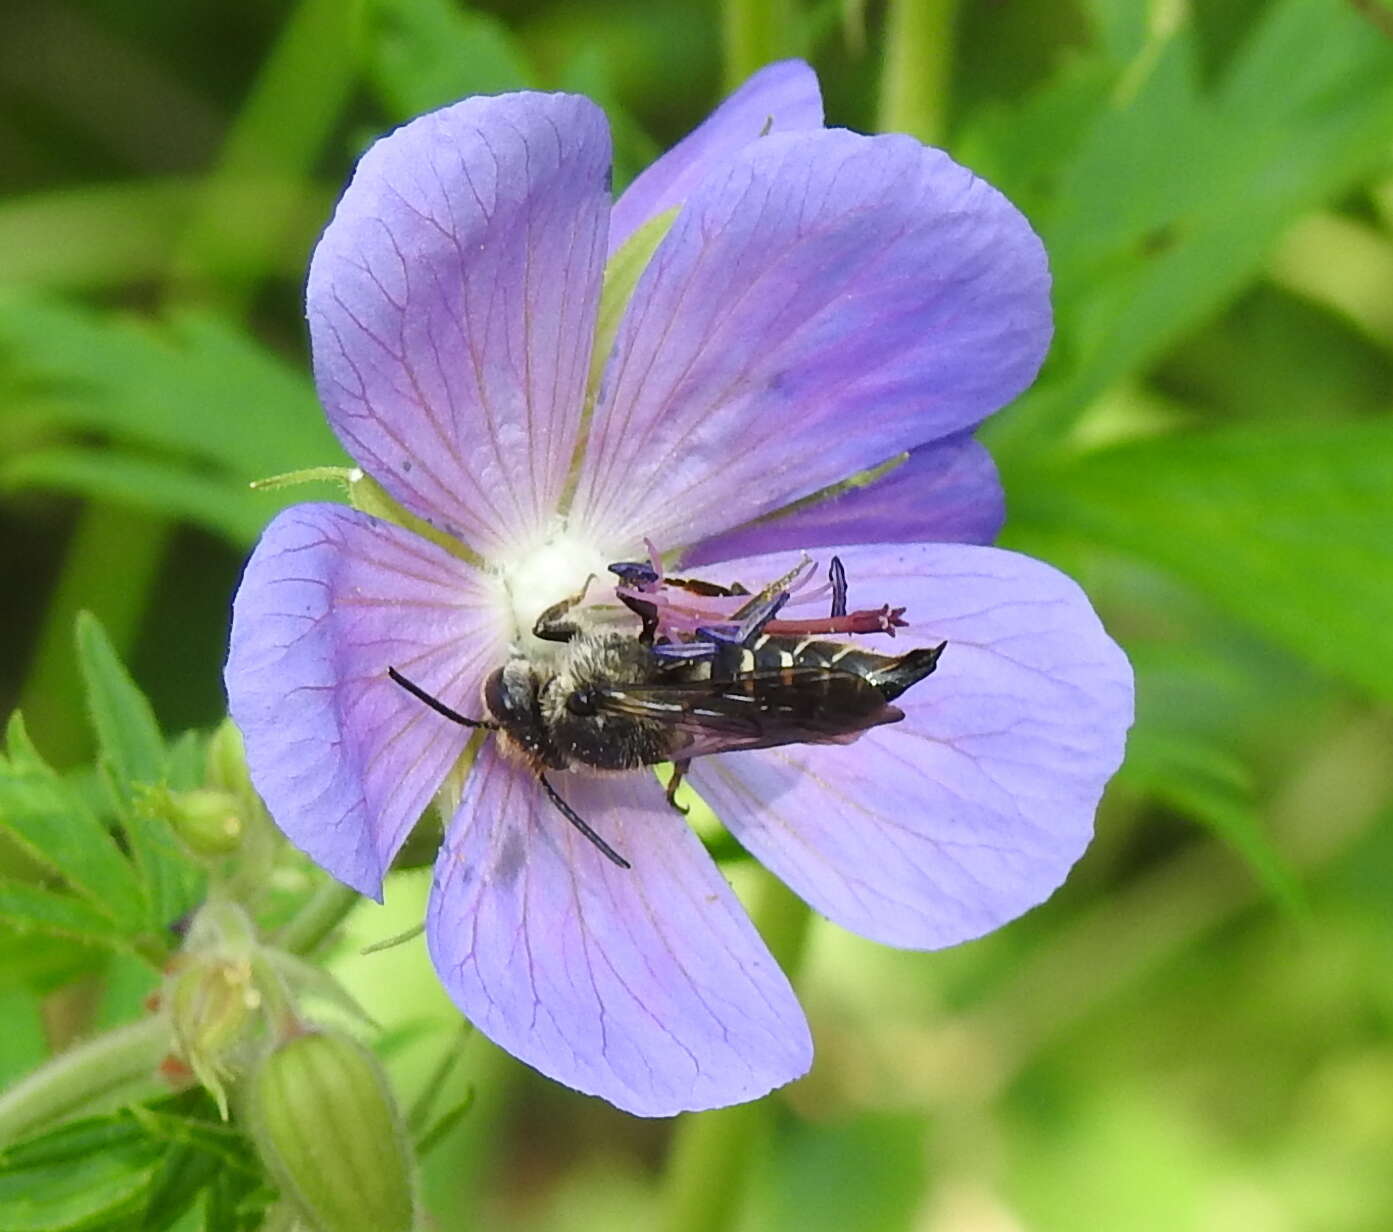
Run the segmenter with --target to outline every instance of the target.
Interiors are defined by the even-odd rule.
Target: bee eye
[[[484,689],[485,707],[494,718],[504,718],[508,713],[507,697],[504,679],[504,669],[498,668],[487,678]]]
[[[593,716],[596,712],[595,700],[592,691],[588,688],[574,691],[567,697],[566,704],[568,711],[574,715],[584,717]]]

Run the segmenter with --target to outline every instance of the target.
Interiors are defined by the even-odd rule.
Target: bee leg
[[[641,619],[642,625],[638,640],[642,646],[652,646],[659,626],[658,606],[650,601],[619,593],[620,600]]]
[[[673,767],[673,772],[666,789],[666,800],[669,806],[685,816],[690,812],[689,806],[677,805],[675,798],[676,793],[690,765],[690,759],[674,760]]]
[[[747,595],[752,593],[738,581],[727,586],[702,580],[668,576],[663,579],[664,585],[684,589],[701,596],[716,596],[727,597]]]
[[[829,570],[829,579],[832,589],[831,609],[830,614],[831,618],[838,618],[847,615],[847,581],[844,567],[840,559],[835,555],[831,558]]]
[[[583,601],[590,585],[595,579],[595,575],[591,574],[587,578],[580,591],[562,600],[543,611],[534,624],[533,633],[539,639],[566,643],[579,634],[581,629],[577,622],[563,619],[569,611]]]
[[[543,775],[538,774],[538,780],[550,800],[570,823],[608,859],[617,866],[626,870],[633,867],[600,837],[562,798]]]

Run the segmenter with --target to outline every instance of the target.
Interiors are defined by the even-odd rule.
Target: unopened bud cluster
[[[242,1068],[255,1038],[264,997],[255,930],[242,908],[231,902],[220,901],[205,905],[193,919],[184,949],[170,964],[161,998],[168,1012],[175,1054],[227,1112],[226,1082]]]
[[[385,1075],[371,1050],[346,1033],[307,1026],[298,1002],[308,995],[365,1020],[366,1015],[326,971],[262,940],[242,901],[252,901],[274,864],[279,846],[249,779],[240,734],[228,721],[209,740],[203,786],[188,790],[152,788],[144,807],[165,819],[189,851],[207,862],[211,897],[191,919],[182,949],[169,965],[160,1000],[169,1023],[172,1049],[164,1071],[186,1082],[191,1074],[216,1099],[225,1118],[234,1108],[284,1199],[315,1232],[409,1232],[414,1225],[411,1152]]]

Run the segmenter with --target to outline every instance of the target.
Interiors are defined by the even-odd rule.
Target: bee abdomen
[[[810,637],[798,638],[776,635],[763,635],[742,651],[741,673],[762,672],[793,668],[820,668],[845,672],[859,676],[875,686],[888,703],[934,671],[944,647],[917,648],[899,656],[889,656],[873,652],[851,643],[825,641]]]

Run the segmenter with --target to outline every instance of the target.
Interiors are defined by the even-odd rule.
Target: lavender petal
[[[867,732],[851,745],[798,745],[695,760],[688,776],[744,846],[815,908],[852,931],[882,942],[913,948],[936,948],[981,935],[1050,896],[1086,847],[1102,788],[1120,763],[1132,711],[1132,669],[1074,582],[1042,563],[997,549],[951,545],[839,546],[856,600],[884,599],[906,605],[909,622],[894,650],[948,643],[935,672],[896,699],[906,718]],[[731,567],[749,575],[777,573],[791,557],[740,560]]]
[[[763,515],[909,449],[967,430],[1030,384],[1045,353],[1051,331],[1046,254],[1025,219],[999,193],[942,154],[904,136],[867,137],[839,130],[768,135],[743,149],[697,185],[636,287],[603,378],[572,517],[599,541],[628,542],[645,535],[664,545],[688,545]]]
[[[559,794],[633,865],[623,870],[606,859],[554,809],[526,769],[503,759],[492,744],[481,751],[439,858],[426,925],[431,954],[443,983],[462,1011],[495,1043],[552,1078],[640,1116],[665,1116],[753,1099],[805,1073],[812,1055],[808,1028],[791,988],[708,855],[682,818],[664,804],[662,790],[650,774],[600,778],[558,773],[550,777]]]
[[[818,80],[812,69],[802,61],[789,60],[768,65],[751,76],[698,127],[637,177],[614,206],[610,235],[611,255],[630,235],[651,218],[682,202],[711,169],[746,145],[768,133],[822,128],[823,114]]]
[[[813,549],[843,543],[992,543],[1005,520],[1004,497],[996,468],[987,450],[968,435],[962,434],[915,449],[902,464],[868,484],[785,514],[775,512],[764,519],[706,539],[684,554],[683,565],[694,567],[749,554],[797,548]]]
[[[469,732],[444,720],[388,678],[393,666],[441,701],[471,717],[481,711],[480,689],[485,673],[506,657],[506,638],[491,585],[483,575],[424,539],[363,514],[330,504],[290,507],[269,524],[248,564],[234,603],[230,650],[225,676],[231,714],[245,737],[250,775],[275,820],[292,842],[328,871],[362,893],[379,897],[383,872],[468,740]]]
[[[406,507],[489,556],[520,548],[540,537],[557,506],[572,458],[589,363],[607,235],[610,141],[604,116],[589,100],[567,95],[514,94],[473,98],[417,119],[377,142],[364,156],[313,256],[307,296],[316,381],[331,423],[348,451]]]

